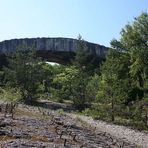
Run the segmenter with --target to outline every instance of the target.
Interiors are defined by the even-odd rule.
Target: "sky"
[[[133,21],[133,18],[139,16],[143,12],[148,12],[148,0],[0,0],[0,41],[17,38],[47,37],[60,37],[77,38],[79,34],[81,35],[84,40],[91,42],[96,43],[107,46],[110,46],[110,41],[113,39],[120,39],[120,32],[123,27],[129,22]]]

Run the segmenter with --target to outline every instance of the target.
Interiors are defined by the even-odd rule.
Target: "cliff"
[[[0,53],[9,53],[13,52],[23,43],[24,43],[29,47],[34,46],[36,50],[41,51],[54,51],[61,52],[59,51],[70,52],[75,52],[75,51],[77,47],[78,40],[69,38],[26,38],[22,39],[15,39],[7,40],[0,42]],[[85,41],[86,43],[86,45],[91,52],[94,53],[99,56],[104,56],[106,53],[108,48],[107,47]]]

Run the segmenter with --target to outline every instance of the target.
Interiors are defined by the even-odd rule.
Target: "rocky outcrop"
[[[74,52],[76,51],[78,40],[69,38],[26,38],[22,39],[17,39],[7,40],[0,42],[0,53],[10,53],[15,51],[20,45],[24,43],[29,47],[30,47],[34,46],[35,50],[39,50],[51,51],[55,51]],[[87,48],[93,53],[94,53],[99,56],[104,56],[106,53],[108,48],[107,47],[92,43],[85,41],[86,43]]]

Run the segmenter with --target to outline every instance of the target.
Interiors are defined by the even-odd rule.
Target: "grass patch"
[[[49,141],[47,137],[45,136],[32,136],[31,139],[31,141],[35,141],[48,142]]]
[[[0,136],[0,141],[15,140],[16,138],[15,137],[6,135],[7,136]]]

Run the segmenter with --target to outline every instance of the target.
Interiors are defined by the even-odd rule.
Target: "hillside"
[[[104,132],[93,125],[83,121],[80,117],[73,118],[70,113],[69,116],[61,110],[52,110],[49,108],[47,109],[41,107],[36,107],[25,105],[20,104],[17,109],[15,113],[14,119],[11,119],[8,114],[5,119],[1,117],[0,127],[1,125],[0,134],[0,145],[2,148],[13,147],[19,147],[23,148],[28,147],[35,147],[39,148],[52,147],[50,148],[57,147],[67,147],[80,148],[84,147],[89,148],[96,148],[100,147],[105,148],[116,148],[121,147],[126,148],[128,147],[133,148],[137,146],[126,139],[121,139],[120,137],[116,137],[107,132]],[[53,106],[51,102],[45,104],[47,108],[48,105]],[[63,108],[63,104],[58,103],[57,106],[61,105]],[[56,103],[53,104],[56,105]],[[2,117],[2,113],[1,116]]]

